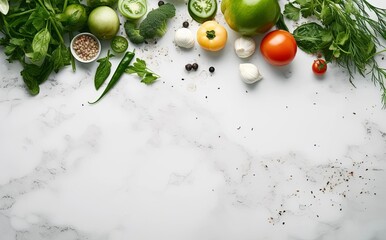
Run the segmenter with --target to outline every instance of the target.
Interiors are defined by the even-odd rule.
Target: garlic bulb
[[[239,68],[242,79],[245,83],[250,84],[254,83],[262,79],[263,77],[256,66],[254,64],[250,63],[243,63],[239,65]]]
[[[184,48],[192,48],[194,45],[195,41],[194,36],[191,30],[187,28],[179,28],[175,33],[174,40],[177,46]]]
[[[237,39],[236,38],[234,45],[235,51],[238,57],[242,58],[246,58],[249,57],[254,54],[256,47],[256,45],[255,40],[249,37],[241,37]]]

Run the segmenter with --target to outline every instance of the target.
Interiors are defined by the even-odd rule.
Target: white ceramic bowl
[[[70,47],[71,52],[75,59],[76,59],[80,62],[85,63],[89,63],[94,61],[99,57],[101,50],[101,44],[99,40],[96,36],[92,34],[87,32],[83,32],[78,34],[71,40]],[[82,36],[88,36],[92,38],[92,39],[96,41],[98,48],[97,53],[89,59],[85,59],[78,55],[77,51],[74,48],[74,44],[77,39]]]

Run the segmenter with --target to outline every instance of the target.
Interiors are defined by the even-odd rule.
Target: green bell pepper
[[[278,20],[281,12],[280,7],[278,0],[223,0],[221,4],[221,10],[227,23],[234,31],[238,32],[242,35],[248,36],[252,36],[264,33],[266,32],[274,26]]]

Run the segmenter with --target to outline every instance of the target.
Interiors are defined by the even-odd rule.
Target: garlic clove
[[[234,48],[236,53],[238,57],[242,58],[246,58],[252,56],[254,53],[256,49],[256,44],[253,38],[247,37],[241,37],[237,39],[236,39],[234,43]]]
[[[242,79],[245,83],[250,84],[254,83],[262,79],[263,77],[256,66],[254,64],[250,63],[243,63],[239,65],[240,76],[241,74]]]
[[[187,28],[179,28],[175,33],[174,40],[177,46],[184,48],[190,48],[194,47],[195,41],[194,36],[191,30]]]

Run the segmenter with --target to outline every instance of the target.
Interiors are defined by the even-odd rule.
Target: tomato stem
[[[216,36],[215,31],[213,30],[210,30],[206,31],[206,37],[211,40],[215,38]]]

